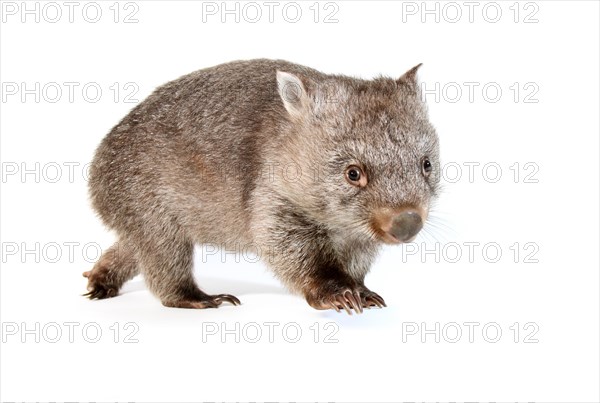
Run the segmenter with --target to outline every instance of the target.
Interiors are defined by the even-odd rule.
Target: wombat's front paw
[[[354,289],[346,288],[326,293],[319,293],[306,296],[307,301],[313,308],[321,310],[328,309],[333,309],[339,312],[343,309],[352,316],[352,310],[359,314],[363,312],[363,308],[369,308],[375,306],[382,308],[386,306],[382,297],[364,287]]]
[[[194,309],[217,308],[224,302],[228,302],[235,306],[241,304],[240,300],[236,297],[232,295],[228,294],[221,294],[217,295],[205,295],[201,297],[195,298],[188,300],[172,300],[162,301],[163,305],[168,307],[185,308]]]

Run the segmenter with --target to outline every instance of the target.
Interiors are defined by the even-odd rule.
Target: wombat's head
[[[315,83],[305,77],[284,72],[277,72],[278,87],[290,122],[290,134],[285,140],[287,162],[302,173],[283,184],[287,197],[291,198],[309,214],[332,230],[352,238],[368,238],[390,243],[410,242],[416,237],[427,219],[431,204],[436,195],[440,178],[439,149],[437,134],[428,119],[426,107],[421,98],[416,75],[418,65],[398,79],[380,77],[369,81],[339,76],[330,76]]]

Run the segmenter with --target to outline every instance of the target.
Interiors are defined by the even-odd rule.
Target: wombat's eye
[[[351,165],[346,169],[345,174],[346,180],[351,184],[358,187],[362,187],[366,186],[367,182],[367,178],[365,174],[361,168],[355,165]]]
[[[428,177],[430,173],[432,170],[432,165],[430,161],[426,156],[422,161],[422,171],[424,175],[424,176]]]

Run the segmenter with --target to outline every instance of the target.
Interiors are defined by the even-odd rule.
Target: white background
[[[6,401],[248,401],[599,401],[598,138],[599,6],[597,2],[478,3],[469,22],[469,8],[463,3],[438,3],[439,23],[433,13],[421,22],[422,3],[352,2],[321,3],[316,23],[313,2],[298,2],[303,14],[296,24],[285,20],[280,2],[270,23],[266,4],[259,2],[263,18],[255,24],[229,14],[221,23],[221,2],[216,16],[203,14],[202,2],[139,1],[128,5],[98,2],[102,15],[97,23],[88,22],[81,13],[87,2],[78,3],[70,23],[67,5],[57,2],[63,17],[55,24],[56,7],[38,3],[39,23],[31,13],[23,24],[21,2],[2,3],[1,50],[2,267],[1,272],[1,400]],[[389,307],[354,316],[313,310],[299,297],[288,294],[261,264],[248,255],[196,254],[196,275],[201,286],[210,293],[233,293],[244,305],[201,311],[164,308],[148,291],[140,277],[127,284],[119,298],[94,302],[81,297],[87,283],[80,273],[91,268],[98,247],[107,248],[114,236],[102,226],[89,205],[84,171],[102,137],[136,104],[123,101],[128,92],[141,101],[158,85],[192,71],[227,61],[259,57],[283,58],[322,70],[368,78],[381,74],[397,77],[421,61],[420,79],[428,90],[440,90],[427,96],[431,119],[440,134],[443,163],[450,167],[436,212],[438,227],[419,237],[415,247],[386,247],[367,278],[367,286],[384,296]],[[85,99],[81,89],[87,84],[103,89],[98,102],[92,88]],[[72,343],[65,322],[76,322]],[[277,322],[271,343],[266,322]],[[471,343],[466,322],[477,322]],[[468,255],[468,242],[477,242],[472,260]],[[86,19],[95,19],[94,5],[87,7]],[[471,100],[465,83],[477,83]],[[124,23],[125,16],[133,12],[137,23]],[[135,330],[134,343],[125,343],[125,336]],[[71,101],[66,83],[76,83]],[[97,342],[92,342],[96,327],[103,331]],[[470,179],[467,164],[478,163]],[[502,176],[494,183],[495,167],[500,167]],[[303,331],[297,342],[292,342],[297,327]],[[246,8],[246,18],[254,18],[255,9]],[[323,22],[332,11],[337,22]],[[263,336],[252,344],[258,326]],[[463,335],[453,344],[458,326]],[[503,94],[493,103],[497,86]],[[35,89],[22,99],[22,89]],[[457,8],[463,16],[453,24]],[[426,248],[440,253],[420,255]],[[453,264],[457,249],[463,256]],[[497,327],[503,332],[493,343]]]

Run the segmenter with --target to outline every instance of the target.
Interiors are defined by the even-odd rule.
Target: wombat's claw
[[[342,293],[334,295],[328,303],[329,307],[339,312],[341,307],[350,315],[352,315],[352,310],[359,314],[363,313],[363,306],[361,302],[360,294],[356,291],[353,292],[349,290],[347,290]]]
[[[95,299],[103,299],[115,297],[118,293],[118,289],[112,287],[100,285],[101,284],[97,284],[88,287],[88,292],[82,295],[83,296],[88,298],[92,300]]]
[[[367,289],[363,286],[356,289],[346,289],[329,294],[328,296],[320,297],[307,296],[307,301],[313,308],[321,310],[328,309],[332,309],[337,312],[346,311],[349,315],[353,315],[353,311],[359,314],[363,313],[363,308],[367,308],[376,307],[381,308],[386,307],[384,300],[377,294]]]
[[[93,271],[87,271],[83,273],[84,277],[88,278],[88,292],[82,295],[83,296],[93,300],[94,299],[104,299],[114,297],[118,295],[118,288],[110,285],[103,284],[100,280],[100,276],[91,277]]]
[[[232,295],[228,294],[218,294],[220,295],[213,296],[213,301],[214,301],[219,305],[224,301],[228,302],[235,306],[240,305],[242,305],[241,304],[240,300],[236,297]]]
[[[362,301],[362,305],[365,307],[370,309],[371,306],[376,306],[380,308],[387,307],[382,297],[377,294],[373,292],[370,292],[363,296]]]
[[[224,302],[228,302],[235,306],[241,304],[240,300],[236,297],[232,295],[226,294],[220,294],[218,295],[208,295],[201,297],[196,300],[185,300],[163,301],[163,305],[168,307],[183,308],[194,309],[217,308]]]

